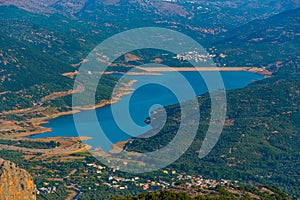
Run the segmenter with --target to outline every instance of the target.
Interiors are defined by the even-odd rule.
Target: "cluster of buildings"
[[[108,176],[102,176],[102,173],[105,168],[106,167],[92,163],[87,165],[88,167],[92,167],[98,175],[98,179],[100,179],[102,184],[106,185],[111,188],[119,189],[120,190],[124,190],[130,188],[138,188],[142,190],[148,190],[153,191],[151,190],[165,189],[172,188],[180,183],[184,183],[186,187],[191,187],[196,186],[203,189],[210,189],[215,188],[219,185],[223,186],[226,185],[230,185],[234,183],[227,180],[223,180],[219,181],[212,179],[206,179],[199,175],[189,175],[185,173],[179,173],[174,170],[163,170],[159,173],[163,176],[155,177],[151,180],[146,179],[143,177],[136,176],[128,178],[120,177],[114,174],[115,170],[108,170]],[[99,183],[95,183],[95,184],[99,186]]]
[[[163,0],[163,2],[176,3],[179,1],[177,0]]]
[[[235,185],[238,183],[233,181],[223,180],[219,181],[212,179],[206,179],[200,175],[191,175],[184,172],[178,172],[172,169],[165,169],[157,172],[157,175],[149,176],[139,175],[131,176],[127,176],[123,177],[123,175],[118,173],[115,169],[109,169],[102,165],[94,163],[88,163],[84,160],[84,164],[85,168],[84,171],[76,175],[75,174],[76,172],[72,173],[72,175],[77,176],[82,176],[88,182],[89,177],[93,177],[93,180],[88,184],[84,187],[89,186],[86,188],[82,188],[82,186],[76,186],[76,184],[69,183],[64,180],[66,183],[81,194],[81,189],[95,190],[95,186],[98,187],[105,185],[110,188],[118,190],[126,190],[147,191],[156,191],[165,189],[190,188],[213,189],[220,185],[221,186]],[[42,187],[36,189],[37,194],[47,195],[48,194],[52,194],[57,192],[57,186],[52,186],[48,183],[44,182]],[[94,178],[97,179],[96,183]]]
[[[185,53],[182,55],[177,54],[175,58],[179,59],[177,60],[188,61],[193,61],[197,63],[204,62],[208,62],[206,61],[212,57],[212,56],[207,53],[206,54],[202,54],[197,51],[190,51]]]
[[[54,187],[44,187],[36,189],[36,193],[39,194],[51,194],[56,192],[57,190],[56,186],[52,186]]]
[[[215,188],[220,185],[221,186],[223,186],[237,184],[237,181],[233,182],[229,180],[225,180],[223,179],[220,181],[219,181],[212,179],[206,179],[204,178],[200,175],[193,176],[191,175],[183,175],[181,174],[177,176],[177,178],[178,180],[184,182],[186,186],[190,187],[197,186],[201,188],[202,189],[211,189]]]

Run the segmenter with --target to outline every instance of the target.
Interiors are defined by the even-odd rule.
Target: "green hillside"
[[[300,38],[299,34],[300,24],[300,9],[295,9],[274,16],[264,20],[257,20],[233,30],[221,36],[222,40],[213,44],[217,50],[218,58],[216,60],[222,64],[226,64],[228,66],[246,66],[269,67],[275,67],[276,63],[280,63],[293,58],[299,55],[300,47]],[[224,58],[219,57],[221,53],[227,56]]]
[[[0,33],[0,65],[1,73],[0,71],[1,81],[0,90],[2,101],[0,110],[10,110],[30,107],[42,97],[50,94],[55,91],[63,91],[72,87],[72,80],[61,75],[64,72],[73,70],[70,66],[48,56],[48,55],[37,50],[12,38],[6,36]]]
[[[41,52],[47,53],[49,57],[54,57],[65,63],[72,64],[77,64],[97,45],[105,38],[112,35],[111,34],[114,30],[113,28],[101,27],[81,21],[72,19],[56,14],[51,15],[31,13],[13,6],[2,6],[0,9],[0,22],[1,32],[7,35],[31,46]]]
[[[41,99],[55,92],[63,92],[73,89],[74,80],[70,78],[62,76],[63,73],[69,72],[73,72],[81,65],[77,64],[97,45],[108,35],[114,30],[104,28],[100,29],[84,22],[67,18],[57,14],[51,15],[36,14],[25,11],[13,6],[2,6],[0,9],[0,72],[0,92],[2,100],[0,111],[5,111],[21,109],[32,108],[41,103]],[[116,78],[105,76],[103,80],[104,84],[99,85],[97,97],[97,101],[110,98],[110,92],[116,80]],[[71,106],[71,95],[42,103],[45,106],[49,106],[63,110]]]
[[[226,125],[224,129],[217,145],[208,156],[201,160],[198,157],[198,153],[207,130],[208,121],[210,114],[210,98],[206,94],[199,99],[202,118],[196,138],[189,150],[179,160],[170,166],[177,170],[187,171],[205,175],[209,177],[237,180],[247,183],[260,183],[277,186],[289,194],[299,196],[299,158],[300,128],[299,124],[300,120],[300,97],[300,77],[299,59],[290,62],[283,66],[277,77],[264,80],[243,89],[228,91],[227,94],[228,108]],[[154,151],[169,142],[174,136],[178,127],[176,119],[180,114],[180,109],[176,106],[171,106],[167,108],[167,113],[173,113],[170,117],[163,130],[157,135],[151,138],[145,139],[136,139],[126,146],[127,151],[134,151],[143,152]],[[289,76],[281,75],[281,73],[285,74],[286,70],[290,70]]]
[[[155,193],[155,192],[144,194],[143,193],[135,197],[128,197],[114,198],[110,200],[228,200],[232,199],[237,200],[250,200],[259,199],[263,200],[272,199],[285,199],[287,200],[292,198],[274,188],[258,187],[250,187],[252,188],[242,187],[234,188],[230,191],[226,190],[229,189],[221,186],[213,190],[206,190],[206,192],[202,191],[207,195],[192,195],[196,197],[192,197],[186,193],[183,192],[165,191]]]

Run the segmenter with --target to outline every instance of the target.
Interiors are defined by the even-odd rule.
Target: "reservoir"
[[[122,105],[129,101],[129,105],[123,105],[129,107],[131,118],[138,126],[146,126],[145,119],[149,117],[149,111],[152,106],[158,104],[164,106],[166,106],[178,103],[176,96],[167,88],[157,84],[152,84],[144,85],[142,84],[150,82],[154,83],[158,82],[168,84],[179,84],[173,72],[163,72],[160,76],[144,75],[136,75],[126,76],[126,78],[137,80],[137,82],[132,85],[133,91],[131,98],[129,99],[130,95],[123,96],[116,104]],[[89,115],[91,111],[83,111],[75,115],[81,115],[83,120],[79,122],[86,132],[85,136],[93,138],[97,138],[97,133],[91,127],[97,123],[98,123],[105,132],[106,136],[114,143],[126,140],[132,137],[120,129],[114,119],[111,109],[113,105],[110,105],[95,109],[98,119],[96,123],[89,120]],[[78,133],[77,133],[72,114],[67,116],[63,116],[50,120],[48,124],[44,124],[43,126],[51,129],[53,131],[37,135],[31,136],[31,138],[60,137],[64,136],[69,137],[78,137]],[[262,75],[242,71],[242,72],[222,71],[224,72],[220,72],[226,90],[236,89],[245,87],[254,81],[263,79]],[[197,97],[209,91],[208,90],[205,83],[201,76],[198,72],[181,72],[181,73],[193,88]],[[99,147],[98,141],[92,139],[86,142],[94,148]],[[136,89],[139,85],[143,85],[143,86]],[[207,73],[217,73],[215,72],[204,72]]]

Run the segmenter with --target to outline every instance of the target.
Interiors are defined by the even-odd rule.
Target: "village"
[[[212,179],[207,179],[200,175],[192,175],[182,172],[178,172],[175,170],[167,169],[161,170],[157,172],[158,176],[151,176],[151,178],[144,175],[133,175],[131,176],[127,174],[125,178],[114,169],[109,169],[105,166],[94,163],[85,163],[86,169],[83,175],[88,180],[88,175],[93,175],[98,180],[94,182],[94,186],[96,187],[101,185],[105,185],[111,188],[122,190],[130,189],[134,188],[139,190],[150,191],[154,191],[163,189],[167,189],[183,184],[187,187],[197,187],[203,189],[213,189],[218,186],[233,185],[237,185],[238,181],[223,180],[219,181]],[[94,188],[90,187],[87,189],[91,190]],[[81,188],[81,186],[79,185],[75,187]]]
[[[65,184],[70,188],[72,188],[77,191],[94,190],[98,187],[106,187],[112,189],[121,191],[130,190],[134,189],[138,191],[152,191],[165,190],[172,189],[180,187],[189,188],[197,188],[205,190],[212,190],[220,186],[237,186],[238,181],[223,180],[205,179],[202,175],[188,174],[184,172],[178,172],[173,169],[165,169],[155,172],[156,176],[143,174],[135,175],[126,174],[118,172],[116,169],[111,169],[101,164],[95,162],[89,163],[85,160],[81,162],[84,166],[84,170],[74,170],[66,177],[64,179]],[[51,194],[57,192],[57,185],[54,185],[47,182],[43,182],[43,187],[36,188],[37,194]],[[73,181],[79,178],[77,177],[82,177],[82,181],[76,182]]]

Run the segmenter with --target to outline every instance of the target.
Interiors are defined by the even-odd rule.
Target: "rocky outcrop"
[[[13,163],[9,161],[6,161],[0,158],[0,200],[35,200],[36,198],[36,192],[34,183],[33,179],[29,173],[23,169],[20,168]]]

